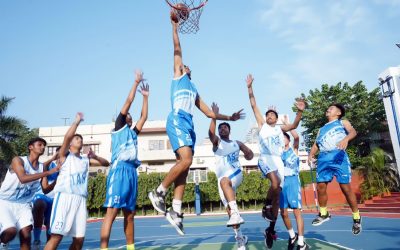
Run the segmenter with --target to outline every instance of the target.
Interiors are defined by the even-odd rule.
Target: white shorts
[[[243,179],[243,174],[241,170],[239,168],[238,170],[240,171],[233,171],[226,174],[218,178],[218,187],[220,198],[226,208],[228,206],[228,202],[226,199],[220,184],[221,179],[225,177],[227,177],[231,180],[232,184],[232,187],[236,196],[236,191],[237,189],[240,185]]]
[[[50,232],[53,234],[59,234],[64,236],[79,237],[85,237],[86,227],[87,214],[86,205],[86,197],[74,194],[62,193],[56,193],[53,203],[50,221]]]
[[[0,234],[7,229],[15,227],[19,232],[23,228],[33,225],[33,221],[32,210],[30,203],[20,203],[12,202],[4,200],[0,200]]]
[[[260,155],[258,162],[258,166],[264,177],[265,177],[270,173],[276,171],[280,180],[280,187],[283,188],[284,180],[284,164],[280,156],[266,155]]]

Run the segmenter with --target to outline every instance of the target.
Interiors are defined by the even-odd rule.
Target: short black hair
[[[275,110],[271,109],[270,109],[266,111],[265,116],[267,116],[270,112],[271,114],[271,112],[275,114],[276,118],[278,118],[278,114]]]
[[[290,141],[290,137],[288,133],[287,132],[283,132],[284,136]]]
[[[218,125],[218,130],[222,125],[226,125],[229,129],[230,132],[231,130],[230,124],[226,122],[223,122]]]
[[[28,148],[36,142],[41,141],[39,142],[43,142],[43,143],[46,147],[47,143],[46,140],[40,137],[35,137],[31,139],[28,141]]]
[[[345,109],[344,105],[343,105],[339,103],[334,103],[329,106],[334,106],[340,110],[341,111],[341,115],[339,116],[339,120],[340,119],[345,116],[346,109]]]
[[[76,133],[75,135],[74,133],[74,137],[79,137],[83,142],[83,138],[81,134]]]

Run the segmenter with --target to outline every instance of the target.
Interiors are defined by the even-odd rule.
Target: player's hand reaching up
[[[143,72],[141,70],[137,69],[136,71],[135,69],[135,83],[138,84],[144,80],[143,77]]]
[[[306,101],[304,100],[306,99],[300,98],[296,98],[296,101],[295,106],[297,107],[298,111],[302,111],[300,112],[304,111],[307,105]]]
[[[216,114],[219,114],[219,108],[217,104],[213,102],[211,106],[212,111]]]
[[[252,87],[252,84],[254,80],[253,76],[250,74],[249,74],[246,79],[247,86],[248,88]]]
[[[79,124],[80,122],[84,120],[84,114],[82,112],[78,112],[76,115],[75,119],[75,123]]]
[[[139,90],[137,91],[140,93],[144,96],[149,96],[149,84],[144,81],[143,81],[141,85]]]
[[[241,112],[244,110],[242,109],[236,112],[231,115],[231,119],[229,120],[234,121],[241,119],[244,119],[246,116],[246,114]]]
[[[290,124],[289,119],[290,118],[286,115],[284,115],[282,121],[284,125],[286,125]]]

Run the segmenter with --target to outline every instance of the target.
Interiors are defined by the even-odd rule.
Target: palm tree
[[[379,195],[393,191],[399,191],[400,182],[399,175],[396,165],[390,162],[389,159],[392,157],[383,150],[379,148],[375,148],[369,155],[363,159],[363,164],[357,169],[363,177],[364,181],[360,187],[362,195],[360,199],[365,200],[369,199],[374,196]]]
[[[9,105],[14,98],[2,96],[0,100],[0,177],[2,177],[6,171],[6,165],[9,164],[12,158],[16,153],[14,148],[11,142],[17,138],[20,130],[25,127],[24,121],[14,116],[7,116],[6,112]]]

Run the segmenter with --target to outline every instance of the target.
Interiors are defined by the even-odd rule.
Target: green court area
[[[188,244],[176,245],[168,247],[166,246],[138,247],[137,249],[155,250],[155,249],[159,250],[163,249],[164,250],[236,250],[238,246],[234,243],[203,243],[198,245],[193,243],[192,245]],[[322,240],[316,239],[306,239],[308,244],[311,249],[331,250],[344,249],[351,249],[342,246],[333,244]],[[247,250],[257,250],[266,248],[262,241],[249,241],[247,245]],[[274,242],[273,249],[287,250],[287,240],[279,239]]]

